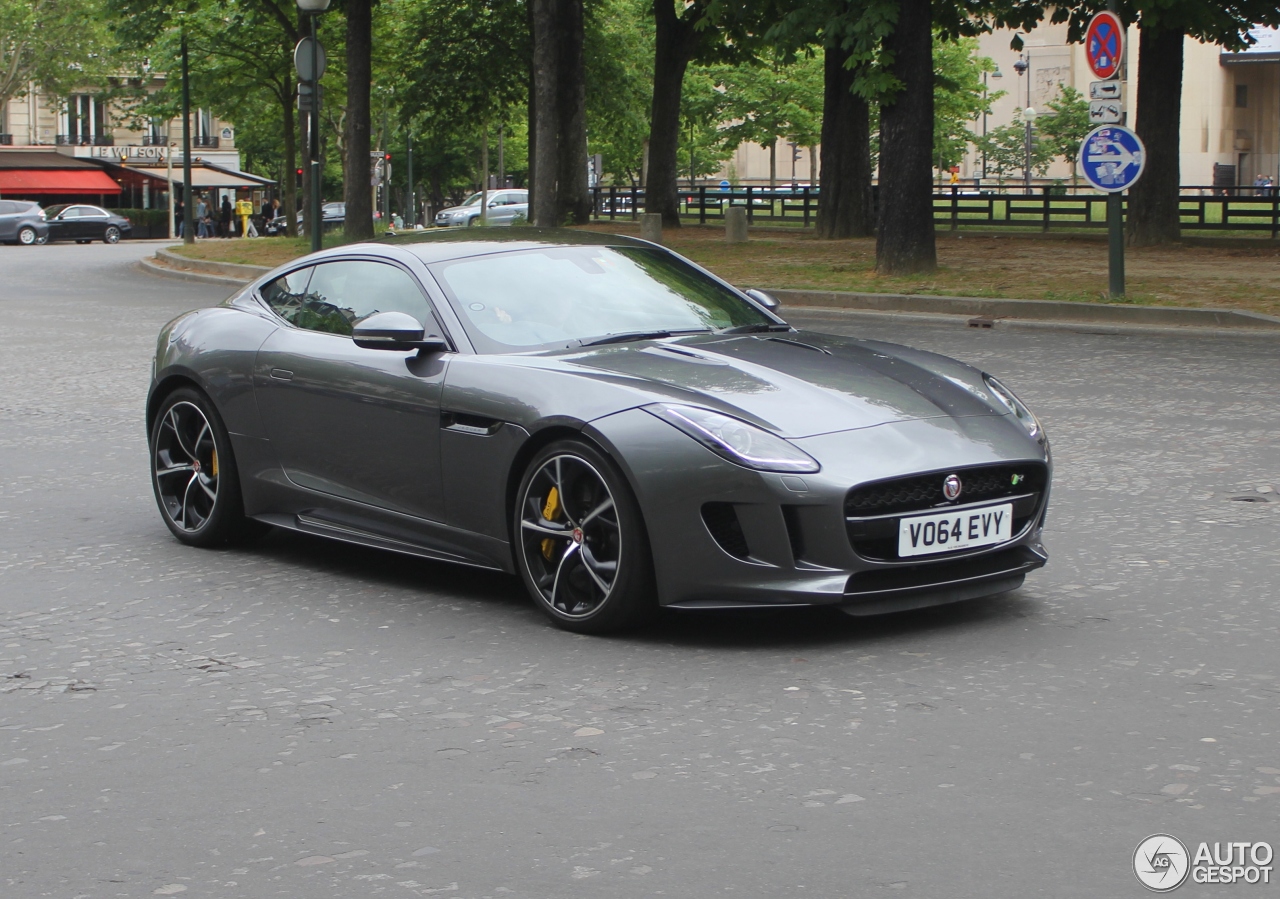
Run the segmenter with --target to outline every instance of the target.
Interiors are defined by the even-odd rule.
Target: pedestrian
[[[204,195],[200,195],[197,203],[195,220],[197,229],[196,238],[205,238],[211,236],[208,230],[208,224],[210,213],[208,205]]]
[[[220,224],[223,238],[228,238],[232,236],[234,228],[233,223],[233,208],[229,198],[224,194],[220,210]]]
[[[272,216],[272,207],[271,202],[264,197],[261,207],[260,212],[261,217],[264,223],[271,220]]]
[[[184,216],[185,208],[182,201],[178,200],[174,208],[174,219],[177,237],[182,237],[184,234]]]

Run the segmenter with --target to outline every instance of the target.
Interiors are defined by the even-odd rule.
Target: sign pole
[[[1125,293],[1125,258],[1123,208],[1123,195],[1120,191],[1107,194],[1107,215],[1109,238],[1109,295],[1111,299],[1122,298]]]

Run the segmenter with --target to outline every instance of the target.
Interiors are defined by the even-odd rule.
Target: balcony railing
[[[219,147],[219,138],[215,136],[193,136],[191,140],[193,148],[200,148],[215,149]]]
[[[167,142],[165,135],[161,134],[144,134],[141,139],[141,145],[146,146],[165,146]]]
[[[5,133],[0,133],[0,145],[9,146],[13,144],[13,135]]]
[[[114,136],[103,134],[81,135],[59,134],[55,137],[56,144],[60,146],[114,146]]]

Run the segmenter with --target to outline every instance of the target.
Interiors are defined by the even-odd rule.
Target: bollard
[[[640,238],[656,243],[662,243],[662,218],[661,214],[655,213],[643,213],[640,217]]]
[[[745,207],[739,206],[732,206],[727,209],[725,217],[726,223],[726,240],[730,243],[744,243],[748,241],[747,211]]]

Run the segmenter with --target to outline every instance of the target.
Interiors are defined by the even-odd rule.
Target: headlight
[[[988,388],[998,401],[1010,411],[1024,426],[1033,438],[1043,438],[1043,429],[1035,415],[1006,387],[994,377],[984,374],[984,380]]]
[[[813,473],[821,470],[818,462],[798,448],[776,435],[735,418],[698,407],[669,404],[646,405],[645,410],[671,424],[719,455],[739,465],[760,471]]]

